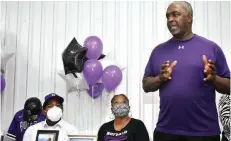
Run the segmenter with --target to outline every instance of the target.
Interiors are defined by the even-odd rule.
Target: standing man
[[[170,3],[166,14],[167,22],[167,26],[173,37],[167,41],[154,48],[146,67],[143,79],[143,88],[145,92],[153,92],[159,90],[160,94],[160,109],[158,121],[154,133],[154,141],[220,141],[220,131],[215,100],[215,91],[224,94],[230,94],[230,71],[227,64],[226,59],[220,47],[215,43],[192,32],[193,12],[191,5],[187,2],[181,1]]]
[[[45,116],[43,114],[42,110],[42,106],[41,102],[38,98],[34,97],[30,97],[32,98],[27,99],[24,105],[24,109],[21,110],[16,113],[11,123],[7,133],[6,136],[7,137],[13,140],[20,141],[22,141],[24,133],[25,133],[26,129],[30,126],[45,120]]]
[[[77,128],[67,122],[62,118],[63,112],[63,105],[64,99],[60,96],[54,93],[52,93],[45,96],[45,101],[43,105],[43,109],[46,116],[46,120],[30,127],[26,130],[25,135],[24,133],[23,141],[35,141],[36,139],[37,131],[40,130],[58,130],[59,132],[58,137],[58,141],[67,141],[68,139],[68,135],[77,135]]]

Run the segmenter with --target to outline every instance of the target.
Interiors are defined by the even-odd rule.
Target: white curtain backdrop
[[[171,37],[167,29],[165,14],[170,1],[136,2],[73,2],[7,2],[1,1],[1,46],[7,46],[15,51],[15,55],[11,58],[7,64],[5,76],[7,83],[5,91],[0,96],[0,109],[1,131],[6,132],[12,119],[14,114],[23,107],[25,100],[30,97],[35,96],[39,98],[44,102],[44,96],[49,93],[54,92],[64,97],[65,101],[64,106],[64,118],[78,128],[80,134],[96,135],[101,124],[111,120],[110,103],[111,97],[116,93],[125,93],[128,95],[132,112],[132,117],[141,119],[145,124],[149,132],[151,138],[158,117],[159,107],[159,99],[158,92],[152,93],[144,93],[142,86],[142,78],[147,61],[153,48],[160,43],[165,41]],[[68,93],[66,89],[66,85],[64,81],[57,73],[63,69],[61,54],[74,36],[82,46],[84,41],[90,35],[95,35],[101,38],[103,42],[103,53],[111,52],[115,60],[120,64],[126,67],[123,73],[123,79],[120,85],[116,91],[111,93],[103,92],[102,96],[94,100],[88,96],[86,92],[76,92]],[[229,65],[231,64],[230,48],[231,40],[231,2],[195,2],[189,2],[193,5],[194,14],[193,29],[194,33],[198,34],[214,41],[221,46],[227,58]],[[217,94],[218,101],[220,94]]]

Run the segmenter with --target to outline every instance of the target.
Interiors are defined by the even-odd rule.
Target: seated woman
[[[221,122],[223,126],[222,139],[221,141],[230,141],[230,96],[228,95],[222,95],[220,100],[219,103],[219,113]]]
[[[129,117],[130,107],[128,97],[123,94],[119,94],[121,95],[116,95],[112,98],[111,103],[111,110],[115,117],[115,119],[109,122],[103,124],[100,128],[98,132],[98,137],[97,141],[116,141],[114,140],[121,141],[149,141],[149,135],[145,126],[144,123],[140,120]]]

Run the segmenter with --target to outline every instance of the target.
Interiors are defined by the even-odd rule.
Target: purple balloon
[[[104,83],[104,88],[109,91],[111,91],[115,89],[120,83],[122,79],[122,72],[120,68],[114,65],[109,65],[111,66],[106,67],[103,72],[102,79],[103,85]]]
[[[97,59],[101,56],[103,48],[103,45],[101,40],[96,36],[89,36],[89,37],[85,39],[84,43],[84,47],[88,48],[86,55],[87,55],[88,59]]]
[[[84,63],[83,74],[88,84],[89,84],[93,85],[97,83],[97,82],[101,77],[103,72],[103,68],[100,62],[97,60],[89,59],[91,60],[88,60]]]
[[[1,91],[2,92],[3,92],[5,88],[6,84],[4,77],[1,75],[1,89],[0,87]]]
[[[94,98],[94,99],[98,97],[102,94],[104,87],[103,83],[98,83],[94,85],[89,85],[89,88],[88,93],[90,97]]]

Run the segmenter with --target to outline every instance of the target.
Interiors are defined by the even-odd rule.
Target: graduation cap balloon
[[[81,73],[83,69],[84,64],[87,60],[86,56],[87,48],[85,47],[83,47],[76,41],[75,36],[64,51],[63,50],[62,57],[64,67],[65,75],[71,73],[77,78],[76,74],[75,74],[76,72]]]

